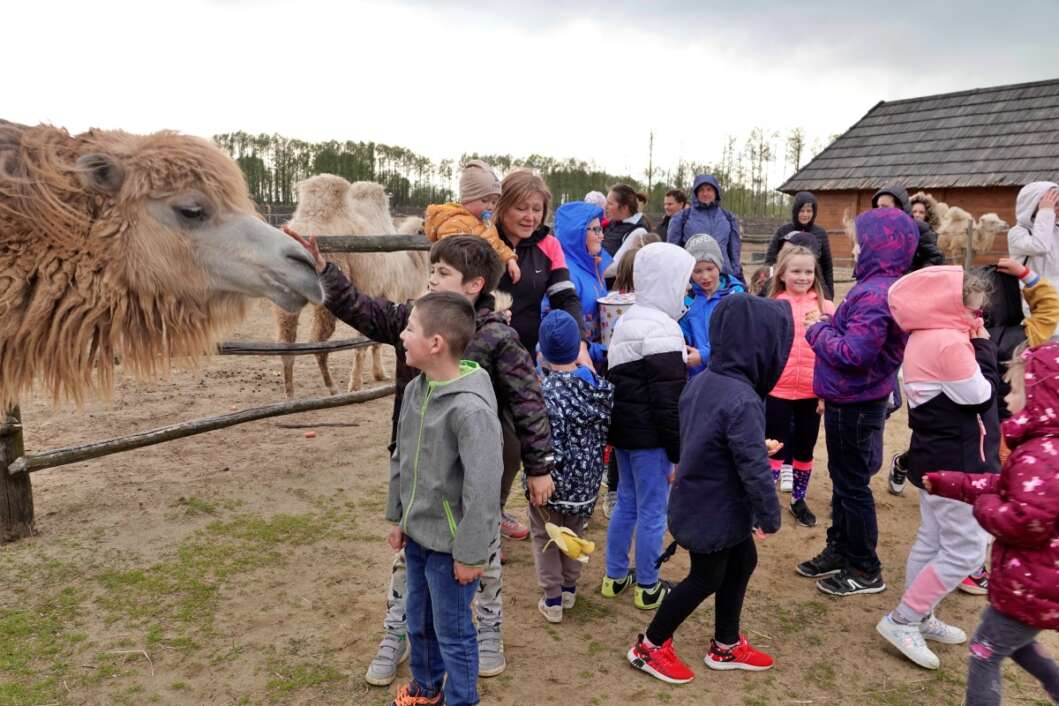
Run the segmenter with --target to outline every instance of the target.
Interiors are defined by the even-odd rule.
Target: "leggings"
[[[788,458],[801,462],[811,462],[820,427],[820,417],[817,413],[818,398],[791,400],[768,396],[766,402],[766,436],[784,443],[784,448],[772,458],[777,459]]]
[[[1053,701],[1059,704],[1059,666],[1043,652],[1043,648],[1034,640],[1040,631],[1001,613],[988,605],[971,641],[965,705],[970,706],[1000,706],[1002,698],[1001,664],[1008,656],[1023,669],[1037,679]]]
[[[715,593],[715,621],[714,638],[720,644],[733,645],[740,641],[740,616],[747,585],[757,563],[757,554],[753,537],[749,537],[739,544],[713,553],[690,553],[691,567],[688,576],[673,588],[663,601],[646,632],[647,639],[654,645],[662,645],[705,599]]]

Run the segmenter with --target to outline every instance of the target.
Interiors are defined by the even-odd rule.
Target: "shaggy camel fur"
[[[213,352],[221,333],[243,316],[246,296],[265,296],[293,310],[324,296],[310,258],[290,239],[258,218],[239,168],[227,155],[206,140],[169,132],[141,135],[95,129],[75,136],[48,124],[31,127],[0,120],[0,411],[41,383],[56,402],[61,398],[81,403],[87,395],[107,395],[112,388],[116,356],[134,373],[145,378],[166,372],[173,358],[195,359]]]
[[[382,186],[371,182],[350,183],[341,177],[324,174],[304,180],[297,185],[298,206],[288,226],[304,235],[382,235],[396,232],[390,213],[388,199]],[[418,297],[424,290],[428,271],[428,255],[425,251],[385,253],[331,253],[327,260],[336,264],[364,294],[402,302]],[[313,307],[312,341],[327,341],[335,331],[336,319],[325,307]],[[280,341],[291,343],[297,339],[298,315],[276,309],[277,336]],[[348,389],[354,391],[361,389],[363,382],[364,362],[368,349],[357,349]],[[324,383],[331,394],[338,392],[327,365],[328,353],[315,354]],[[284,388],[288,399],[294,395],[293,372],[293,356],[283,356]],[[378,346],[371,346],[372,369],[375,380],[387,380]]]
[[[968,212],[958,207],[950,207],[945,213],[938,230],[938,245],[947,258],[957,262],[962,262],[966,251],[968,236],[970,234],[973,252],[977,254],[989,253],[998,233],[1007,233],[1008,225],[994,213],[983,214],[976,223]]]

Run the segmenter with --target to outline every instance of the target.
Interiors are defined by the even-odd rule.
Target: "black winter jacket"
[[[547,226],[542,226],[528,238],[524,239],[514,248],[521,273],[520,281],[515,285],[505,271],[497,288],[511,295],[512,299],[510,324],[517,332],[520,340],[527,351],[535,358],[538,335],[541,319],[541,304],[545,297],[549,299],[550,309],[563,309],[579,323],[584,339],[587,334],[580,300],[565,264],[565,259],[559,241],[551,235]],[[495,226],[499,235],[506,244],[511,245],[499,223]]]
[[[789,302],[739,293],[728,296],[715,309],[710,320],[710,340],[719,342],[712,350],[708,369],[690,381],[680,399],[681,458],[669,499],[668,523],[670,532],[679,545],[695,553],[712,553],[737,545],[750,537],[755,526],[770,534],[780,529],[781,515],[765,445],[765,398],[782,374],[793,344],[794,324]]]
[[[993,395],[986,402],[976,405],[959,405],[942,393],[929,401],[909,410],[909,427],[913,430],[907,460],[908,478],[917,487],[922,488],[922,475],[935,471],[960,471],[966,473],[1000,473],[999,457],[1000,425],[997,408],[996,394],[1000,381],[995,343],[987,339],[972,339],[976,361],[993,390]]]
[[[521,448],[524,469],[527,475],[543,475],[551,472],[553,465],[553,452],[550,428],[541,389],[532,361],[503,315],[494,311],[495,301],[491,294],[482,294],[476,303],[476,330],[463,357],[476,363],[490,375],[499,410],[510,409]],[[392,421],[391,452],[396,433],[404,391],[407,385],[420,371],[407,365],[400,334],[406,326],[412,309],[412,303],[399,304],[380,298],[372,298],[358,291],[338,267],[330,263],[321,275],[328,308],[339,319],[372,340],[394,346],[397,364],[395,378],[396,388]]]
[[[822,282],[826,297],[830,299],[834,299],[834,286],[833,263],[828,233],[823,227],[815,224],[817,213],[817,202],[814,196],[809,192],[799,192],[795,195],[792,207],[792,222],[781,225],[774,234],[767,251],[765,261],[765,265],[772,265],[776,263],[780,246],[787,234],[796,231],[802,231],[809,232],[817,238],[818,244],[818,261],[823,278]],[[798,213],[805,204],[811,204],[813,209],[813,216],[808,224],[802,224],[798,219]]]

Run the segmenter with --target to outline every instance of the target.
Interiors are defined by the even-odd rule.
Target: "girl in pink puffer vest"
[[[795,329],[793,347],[780,379],[766,399],[766,437],[782,442],[784,446],[770,457],[774,480],[779,480],[781,491],[792,493],[789,509],[799,524],[809,527],[816,525],[816,518],[807,505],[805,499],[813,464],[813,451],[819,432],[821,410],[819,401],[813,391],[813,375],[816,355],[805,338],[806,323],[834,313],[835,305],[824,297],[816,258],[810,249],[790,244],[781,251],[769,294],[773,298],[788,301],[792,309]],[[784,463],[784,458],[792,460],[791,466]]]
[[[1041,629],[1059,630],[1059,344],[1049,343],[1014,356],[1006,377],[1013,387],[1005,402],[1014,416],[1002,425],[1005,439],[1012,452],[999,475],[933,471],[923,477],[927,492],[972,504],[979,525],[994,536],[988,594],[989,604],[971,642],[966,704],[1001,704],[1001,664],[1007,656],[1038,679],[1051,698],[1059,703],[1059,667],[1042,650],[1035,638]]]

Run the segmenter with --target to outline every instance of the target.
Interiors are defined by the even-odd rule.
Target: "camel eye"
[[[175,209],[179,216],[186,220],[194,222],[200,222],[206,219],[206,213],[205,209],[199,206],[177,206]]]

